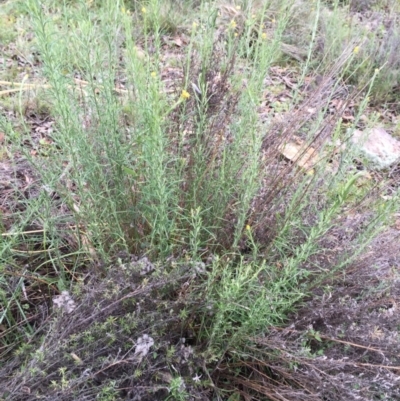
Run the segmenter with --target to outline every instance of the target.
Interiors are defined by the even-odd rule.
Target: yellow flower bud
[[[181,96],[180,97],[185,100],[190,98],[190,94],[185,90],[182,90]]]

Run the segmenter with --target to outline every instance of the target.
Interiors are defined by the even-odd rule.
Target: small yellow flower
[[[277,22],[276,21],[275,19],[271,19],[273,20],[271,21],[273,24]]]
[[[152,73],[150,74],[152,78],[155,78],[157,76],[156,72],[152,71],[154,72],[150,72]]]
[[[229,25],[229,26],[231,29],[235,29],[237,26],[237,24],[234,19],[232,19]]]
[[[234,35],[236,38],[238,35],[238,33],[235,32]]]
[[[123,7],[122,6],[121,11],[124,15],[126,12],[126,11],[125,7]]]
[[[251,226],[250,225],[246,225],[246,230],[249,231],[251,230]]]
[[[190,98],[190,94],[185,90],[182,90],[181,96],[180,97],[185,100]]]
[[[267,37],[267,35],[264,31],[261,36],[263,40],[264,38],[264,41]]]
[[[361,47],[357,46],[353,49],[353,53],[355,54],[358,54],[360,50],[360,48]]]
[[[192,23],[192,28],[195,29],[197,28],[198,24],[195,22]]]
[[[236,7],[236,10],[240,10],[241,8],[240,4],[239,6],[238,4]]]
[[[141,11],[144,15],[147,11],[145,7],[142,7],[141,10]]]
[[[380,71],[380,69],[376,68],[375,70],[375,74],[378,74]]]

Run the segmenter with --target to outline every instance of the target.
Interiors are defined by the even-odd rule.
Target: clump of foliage
[[[267,399],[286,400],[357,399],[360,385],[371,398],[385,391],[395,400],[396,390],[390,370],[399,364],[389,353],[396,349],[395,341],[375,341],[384,361],[373,357],[358,323],[338,319],[332,309],[348,313],[352,307],[376,325],[388,324],[359,305],[374,278],[370,270],[364,271],[365,283],[356,282],[354,294],[343,289],[360,269],[360,261],[375,237],[386,227],[398,210],[398,192],[391,171],[372,178],[349,144],[349,133],[358,127],[372,97],[376,102],[388,94],[387,75],[380,75],[384,68],[397,75],[394,57],[397,25],[390,25],[392,40],[383,42],[390,50],[384,57],[376,45],[382,39],[373,29],[363,42],[358,35],[365,28],[352,25],[354,6],[316,1],[311,13],[305,13],[306,2],[244,2],[237,4],[183,2],[176,8],[157,0],[142,2],[83,1],[42,3],[32,0],[17,5],[32,36],[30,52],[35,56],[32,84],[26,76],[7,90],[10,121],[0,118],[9,151],[0,166],[0,173],[6,177],[1,249],[0,314],[3,366],[0,370],[1,397],[11,400],[47,400],[192,399]],[[341,351],[352,355],[352,370],[338,362]],[[27,108],[32,91],[42,106]],[[384,390],[372,377],[383,370]],[[307,31],[308,42],[297,37]],[[342,24],[345,14],[349,25]]]

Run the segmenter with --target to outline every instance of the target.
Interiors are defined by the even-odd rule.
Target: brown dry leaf
[[[76,354],[72,352],[70,354],[72,358],[73,358],[77,365],[82,365],[83,363],[82,359]]]
[[[182,47],[183,43],[182,39],[178,36],[175,36],[172,40],[172,44],[173,42],[176,46],[181,47]]]
[[[5,134],[2,132],[0,132],[0,144],[3,144],[5,140]]]
[[[355,120],[354,116],[353,116],[349,114],[343,114],[342,119],[345,122],[353,121]]]
[[[31,185],[34,181],[32,177],[24,173],[23,175],[25,179],[26,185],[27,186]]]
[[[359,173],[359,177],[356,181],[355,185],[359,188],[367,185],[372,179],[372,175],[367,171],[360,171]]]
[[[337,109],[342,108],[344,103],[344,100],[342,99],[335,98],[330,101],[330,105]]]
[[[375,339],[380,339],[384,338],[384,332],[377,326],[376,326],[372,329],[374,330],[370,332],[370,336],[371,338],[377,340]]]
[[[138,46],[135,47],[136,52],[136,56],[140,59],[142,60],[146,58],[146,54],[144,50]]]
[[[282,76],[282,79],[286,86],[291,89],[295,89],[296,87],[296,83],[293,83],[288,77]]]
[[[287,72],[288,68],[287,67],[273,66],[275,67],[271,67],[271,72],[272,72],[279,75],[279,74],[283,74]]]
[[[171,38],[172,37],[164,37],[164,39],[165,43],[169,45],[173,44],[178,47],[181,47],[186,45],[189,43],[189,39],[186,35],[180,34],[182,35],[177,35]]]
[[[295,163],[302,168],[309,170],[313,168],[321,159],[316,150],[308,145],[302,140],[298,138],[293,138],[292,140],[279,146],[279,150],[284,157]]]
[[[87,233],[85,231],[81,230],[80,235],[81,242],[84,247],[88,250],[90,255],[93,259],[93,260],[97,260],[97,253],[90,240]]]

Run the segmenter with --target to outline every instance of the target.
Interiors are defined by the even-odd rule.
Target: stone
[[[380,170],[388,168],[400,160],[400,142],[393,137],[383,128],[377,127],[365,131],[355,130],[352,135],[351,140],[355,147],[371,164],[373,168]]]

